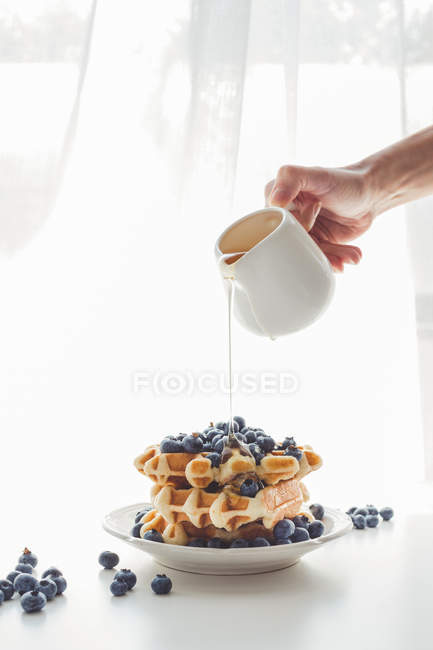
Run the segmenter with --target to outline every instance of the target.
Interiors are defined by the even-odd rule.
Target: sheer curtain
[[[213,392],[200,389],[200,376],[226,372],[226,308],[211,249],[218,233],[234,218],[263,205],[263,187],[281,165],[290,161],[334,166],[353,161],[432,121],[433,96],[426,86],[432,71],[431,33],[433,0],[416,3],[384,2],[266,0],[201,0],[101,2],[57,2],[54,32],[48,1],[20,5],[21,22],[39,29],[26,32],[26,43],[60,43],[69,54],[61,64],[51,50],[42,60],[32,51],[22,58],[22,42],[4,49],[0,71],[11,84],[0,127],[9,138],[11,152],[2,152],[4,197],[11,193],[1,216],[1,359],[2,429],[11,456],[27,448],[22,470],[30,472],[35,461],[56,464],[66,445],[69,461],[62,466],[63,487],[56,495],[49,491],[45,510],[56,509],[60,500],[72,509],[77,497],[86,499],[89,522],[105,508],[143,497],[144,484],[131,468],[131,460],[143,447],[168,432],[204,427],[209,420],[225,418],[229,404],[223,380]],[[265,429],[312,443],[325,458],[325,468],[310,480],[312,497],[344,507],[351,501],[393,500],[406,494],[400,480],[423,482],[429,445],[427,401],[420,397],[415,305],[430,304],[431,276],[417,254],[423,243],[418,228],[430,228],[427,201],[419,204],[419,223],[410,218],[409,237],[403,210],[382,216],[360,243],[365,255],[361,266],[339,277],[335,301],[326,316],[311,329],[272,344],[235,328],[234,354],[238,385],[234,409]],[[292,391],[264,390],[264,378],[268,373],[291,375]],[[1,5],[5,34],[11,33],[18,3]],[[259,378],[259,388],[249,394],[241,389],[242,374],[248,372]],[[75,132],[72,150],[65,146],[70,132]],[[61,188],[59,169],[68,162]],[[12,498],[10,517],[18,505]],[[97,481],[104,490],[90,489]],[[421,405],[425,406],[424,430]]]

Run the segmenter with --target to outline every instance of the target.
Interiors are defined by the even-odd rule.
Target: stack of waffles
[[[314,519],[304,504],[310,497],[302,481],[307,474],[318,469],[323,464],[320,457],[309,445],[297,446],[292,438],[285,438],[282,443],[275,443],[271,436],[244,427],[239,435],[228,428],[224,436],[215,436],[215,427],[198,434],[173,436],[161,444],[148,447],[134,462],[136,469],[152,481],[151,498],[152,507],[139,518],[138,534],[141,538],[150,530],[158,531],[166,543],[186,545],[195,539],[208,539],[219,537],[224,542],[229,543],[238,537],[250,540],[261,536],[273,543],[273,527],[283,518],[293,518],[297,515],[305,515],[310,521]],[[194,454],[190,447],[194,447],[198,450]],[[248,444],[255,436],[257,441]]]

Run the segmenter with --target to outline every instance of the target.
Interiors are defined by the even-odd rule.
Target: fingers
[[[303,206],[300,206],[299,208],[292,211],[294,215],[308,233],[312,229],[319,214],[321,209],[321,202],[311,202]]]
[[[342,272],[344,268],[344,264],[351,264],[356,265],[361,261],[362,253],[360,249],[355,246],[336,244],[326,241],[318,241],[316,240],[319,246],[326,256],[335,270]]]

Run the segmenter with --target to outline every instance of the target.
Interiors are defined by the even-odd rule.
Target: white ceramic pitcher
[[[300,330],[317,320],[326,309],[333,295],[335,283],[334,274],[327,259],[315,242],[290,212],[282,208],[272,207],[259,210],[240,219],[227,228],[217,241],[215,250],[222,277],[233,280],[235,285],[233,310],[236,318],[245,328],[258,335],[274,338]]]

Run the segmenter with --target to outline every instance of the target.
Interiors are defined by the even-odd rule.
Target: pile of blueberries
[[[302,456],[302,450],[298,448],[293,437],[286,437],[281,445],[277,445],[273,437],[266,433],[260,428],[253,428],[246,425],[245,419],[236,415],[231,422],[219,422],[214,425],[212,424],[200,433],[168,435],[160,442],[160,449],[162,453],[194,453],[207,452],[207,457],[211,462],[213,467],[219,467],[221,460],[221,453],[225,444],[228,440],[228,432],[232,431],[240,442],[247,444],[258,466],[265,454],[275,449],[284,450],[285,455],[292,455],[299,461]]]
[[[394,515],[393,509],[389,507],[384,507],[379,511],[373,504],[369,504],[360,508],[356,506],[350,508],[345,512],[351,517],[354,528],[358,529],[373,528],[377,527],[379,523],[379,514],[383,521],[389,521]]]
[[[247,540],[242,538],[238,538],[232,541],[229,545],[217,536],[209,540],[202,538],[194,538],[188,544],[188,546],[195,547],[203,547],[220,549],[233,548],[262,547],[276,545],[295,543],[317,538],[323,535],[324,531],[324,523],[321,521],[324,515],[324,509],[322,505],[318,504],[312,504],[309,509],[315,518],[311,523],[305,515],[298,515],[291,519],[285,518],[278,522],[273,529],[273,540],[271,541],[263,537],[257,537],[252,540]],[[150,505],[136,514],[136,522],[131,532],[134,537],[140,537],[140,530],[143,523],[139,523],[143,515],[152,508]],[[152,529],[144,532],[143,539],[155,542],[163,543],[164,539],[159,531]]]
[[[40,580],[33,576],[33,570],[38,563],[38,557],[26,547],[19,559],[14,571],[10,572],[5,580],[0,580],[0,604],[4,601],[11,600],[15,593],[19,593],[21,605],[25,612],[37,612],[44,608],[48,600],[52,600],[55,596],[63,593],[66,589],[67,583],[61,572],[53,566],[43,572]]]
[[[114,578],[110,586],[111,593],[116,597],[125,595],[129,591],[134,588],[137,582],[137,578],[135,573],[129,569],[121,569],[115,573]],[[164,574],[159,574],[151,581],[151,589],[158,595],[164,595],[169,593],[172,588],[172,581]],[[98,563],[106,569],[114,569],[120,561],[119,557],[116,553],[109,551],[104,551],[99,556]]]

